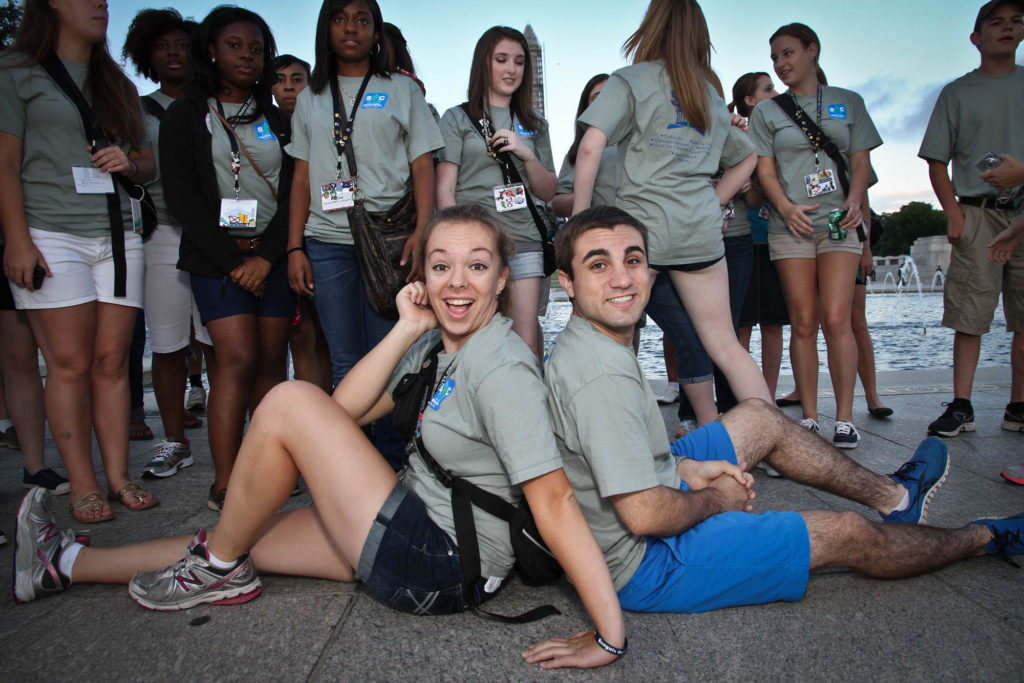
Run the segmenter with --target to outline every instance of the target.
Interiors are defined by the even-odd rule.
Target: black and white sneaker
[[[857,447],[860,440],[860,436],[852,422],[836,421],[832,442],[835,447],[845,449],[852,449]]]
[[[1024,404],[1020,403],[1011,403],[1006,406],[1001,427],[1003,430],[1017,432],[1024,432]]]
[[[953,402],[941,404],[947,407],[943,414],[929,425],[927,433],[931,436],[939,436],[949,438],[954,437],[963,432],[971,432],[975,431],[974,411],[970,401],[965,399],[954,398]]]

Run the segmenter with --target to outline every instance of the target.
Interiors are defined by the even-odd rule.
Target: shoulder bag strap
[[[125,254],[124,225],[117,185],[123,185],[131,197],[130,187],[137,187],[119,173],[111,173],[116,182],[113,193],[106,193],[107,206],[111,232],[111,244],[114,267],[114,296],[124,298],[126,294],[127,267]],[[40,63],[51,78],[72,101],[79,112],[87,141],[95,146],[98,139],[103,146],[108,143],[105,134],[96,127],[91,107],[55,53],[51,51]]]
[[[148,95],[146,95],[139,98],[146,112],[161,121],[166,109],[152,97]]]
[[[514,163],[510,158],[510,153],[497,153],[494,157],[495,161],[502,167],[506,175],[512,182],[522,184],[527,204],[539,233],[542,243],[549,242],[551,238],[547,233],[546,224],[542,218],[532,198],[529,187],[523,180]],[[469,103],[465,102],[459,105],[471,123],[484,140],[486,147],[490,144],[486,133],[480,121],[475,121],[470,114]]]

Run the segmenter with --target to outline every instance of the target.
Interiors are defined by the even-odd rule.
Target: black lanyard
[[[482,117],[479,121],[481,135],[484,139],[485,145],[488,155],[498,163],[501,169],[503,180],[505,185],[510,185],[513,181],[508,166],[513,163],[508,152],[499,153],[495,151],[491,145],[491,141],[494,136],[495,131],[487,116],[486,107],[482,111]],[[510,130],[514,130],[514,113],[510,108]]]
[[[822,134],[814,135],[801,121],[801,127],[811,144],[814,155],[816,170],[820,170],[820,165],[818,153],[822,149],[823,143]],[[819,133],[821,132],[822,112],[822,102],[823,90],[820,81],[817,86],[816,97],[816,123]],[[790,95],[798,111],[800,111],[799,103],[794,93],[790,90]]]
[[[231,148],[231,167],[234,177],[234,185],[235,199],[238,200],[240,191],[239,176],[241,167],[239,149],[237,141],[235,137],[235,129],[239,120],[243,117],[253,100],[250,96],[242,105],[238,112],[229,119],[225,117],[224,109],[221,102],[217,100],[217,108],[221,118],[227,121],[228,125],[222,124],[227,134]]]
[[[421,438],[421,427],[424,413],[431,397],[437,394],[454,371],[454,365],[456,358],[452,358],[441,377],[434,386],[433,378],[427,383],[421,403],[416,425],[415,434],[417,439]],[[437,366],[435,361],[433,374],[436,375]],[[431,390],[432,385],[434,387],[432,392]]]
[[[364,93],[372,74],[368,71],[364,77],[357,94],[352,103],[351,113],[346,119],[344,110],[340,103],[339,84],[337,76],[330,80],[333,103],[333,124],[334,140],[337,153],[337,179],[341,180],[342,170],[342,159],[347,145],[351,138],[356,114]],[[356,180],[356,170],[352,168],[352,180]],[[344,130],[341,129],[344,122]]]

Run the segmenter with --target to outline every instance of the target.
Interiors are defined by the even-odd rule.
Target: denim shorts
[[[263,299],[259,298],[235,284],[229,277],[218,277],[191,273],[190,278],[192,293],[200,314],[202,324],[207,325],[212,321],[232,316],[245,314],[268,318],[290,318],[294,315],[296,303],[294,294],[289,287],[286,263],[282,260],[273,266],[265,281],[265,289]]]
[[[422,500],[399,482],[391,492],[378,513],[362,550],[356,575],[378,599],[394,609],[420,615],[435,615],[456,613],[470,608],[457,544],[429,516]],[[474,588],[476,605],[494,596],[484,591],[485,579],[481,577]]]

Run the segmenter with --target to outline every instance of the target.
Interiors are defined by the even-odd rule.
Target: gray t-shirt
[[[617,145],[622,173],[615,204],[644,223],[649,230],[649,261],[658,265],[680,265],[709,261],[723,256],[721,209],[710,179],[721,166],[730,167],[739,163],[753,152],[753,147],[740,130],[732,126],[725,103],[710,85],[706,84],[712,117],[710,131],[699,131],[686,121],[681,109],[676,106],[669,79],[661,62],[644,62],[618,70],[612,74],[601,93],[578,120],[598,128],[607,136],[609,143]]]
[[[489,156],[484,139],[461,107],[452,107],[442,115],[441,127],[445,148],[439,152],[439,160],[453,163],[459,166],[455,194],[456,204],[471,204],[483,207],[515,242],[541,242],[538,229],[528,208],[502,212],[497,211],[494,201],[493,189],[505,184],[499,164]],[[526,146],[532,150],[543,167],[554,172],[554,166],[547,122],[542,120],[538,131],[529,131],[517,120],[514,129]],[[492,129],[512,129],[510,109],[491,106],[490,110]],[[512,159],[528,191],[532,192],[523,162],[512,154]]]
[[[78,110],[70,99],[53,81],[40,65],[31,66],[23,54],[9,53],[0,57],[0,130],[22,139],[21,181],[26,219],[30,227],[47,231],[69,233],[85,237],[102,237],[110,234],[110,220],[105,194],[77,194],[73,177],[72,167],[92,168],[93,164],[87,146],[92,143],[86,137]],[[84,87],[88,65],[84,63],[62,62],[79,89]],[[127,194],[119,189],[125,231],[132,230],[131,212]],[[147,134],[139,148],[150,147],[151,142]],[[121,148],[128,153],[130,146],[124,143]]]
[[[749,235],[751,231],[751,225],[747,213],[748,207],[743,193],[739,193],[732,200],[734,205],[735,217],[729,220],[723,234],[724,237],[736,237]]]
[[[545,389],[533,354],[518,335],[512,331],[512,321],[496,314],[487,325],[474,334],[457,353],[439,353],[437,383],[447,374],[453,386],[436,409],[428,405],[422,419],[422,437],[430,453],[443,468],[514,504],[521,499],[520,483],[563,467],[550,426]],[[473,511],[479,542],[482,576],[506,577],[514,562],[507,523],[474,507]],[[451,492],[438,481],[417,453],[410,457],[403,482],[424,501],[431,519],[456,540],[451,504]],[[426,334],[406,353],[387,386],[391,394],[404,374],[419,371],[425,358],[440,337],[437,331]]]
[[[395,74],[390,80],[372,76],[356,113],[352,136],[353,150],[359,177],[357,183],[368,211],[386,211],[412,187],[410,163],[420,156],[442,148],[443,142],[435,121],[419,87],[411,78]],[[338,158],[334,135],[334,108],[331,90],[328,86],[317,95],[308,87],[299,94],[292,120],[292,141],[285,149],[291,156],[309,163],[310,213],[305,229],[305,236],[327,243],[353,245],[346,209],[323,212],[320,186],[338,180],[337,164]],[[340,102],[347,118],[351,113],[348,96],[357,94],[362,81],[362,77],[338,77],[342,88]],[[343,156],[341,180],[351,180],[348,159]]]
[[[616,193],[619,183],[620,173],[617,146],[611,145],[605,148],[602,154],[595,183],[591,206],[614,206]],[[556,194],[572,194],[575,177],[575,167],[570,163],[567,155],[563,162],[558,175],[558,183]]]
[[[179,223],[166,206],[159,170],[159,145],[153,145],[153,153],[157,169],[157,175],[153,180],[145,185],[146,191],[155,203],[157,213],[158,225],[181,227]],[[143,113],[148,137],[153,140],[159,140],[159,133],[160,119],[152,115],[143,106]],[[148,95],[166,110],[175,99],[157,89]]]
[[[998,191],[983,181],[976,163],[987,154],[1010,154],[1018,159],[1024,159],[1024,66],[1017,65],[1013,73],[1001,76],[986,76],[973,71],[946,85],[942,90],[935,105],[918,154],[920,158],[948,163],[952,160],[952,180],[956,194],[961,197],[996,196]]]
[[[818,209],[807,212],[816,232],[827,231],[828,213],[842,208],[846,200],[839,178],[834,175],[836,190],[812,198],[808,197],[805,177],[815,174],[815,155],[810,143],[801,129],[774,101],[764,100],[756,106],[750,118],[749,132],[759,156],[774,158],[778,171],[778,177],[787,198],[795,204],[808,205],[821,204]],[[850,90],[823,85],[822,90],[820,128],[836,145],[848,164],[851,156],[860,151],[873,149],[881,145],[882,141],[865,107],[861,96]],[[796,96],[799,105],[815,122],[817,115],[817,94]],[[772,211],[769,220],[769,232],[781,234],[790,233],[780,212]],[[832,159],[822,150],[817,153],[821,169],[839,173]]]
[[[234,130],[241,142],[239,149],[241,168],[239,175],[239,199],[257,199],[257,217],[255,230],[234,229],[227,231],[234,237],[255,237],[261,235],[266,229],[277,210],[276,194],[281,171],[282,153],[277,139],[265,116],[248,123],[239,123]],[[211,146],[219,193],[222,198],[234,200],[234,175],[231,169],[231,145],[229,133],[217,115],[217,101],[211,98],[208,102],[210,111],[206,119],[212,133]],[[229,120],[241,110],[242,104],[222,103],[224,118]],[[266,179],[262,178],[242,150],[243,145]]]
[[[678,488],[680,483],[671,455],[662,417],[653,394],[631,349],[617,343],[597,330],[589,321],[573,315],[551,349],[545,368],[545,380],[556,439],[567,474],[581,508],[605,557],[616,590],[620,590],[632,578],[646,551],[646,539],[632,534],[618,516],[610,496],[644,490],[661,485]]]

